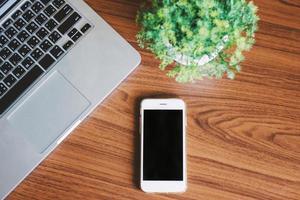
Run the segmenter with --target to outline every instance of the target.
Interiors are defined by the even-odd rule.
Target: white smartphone
[[[141,169],[140,183],[141,189],[145,192],[153,193],[176,192],[184,192],[187,188],[186,156],[186,107],[184,101],[179,99],[144,99],[141,104],[140,116],[141,148]]]

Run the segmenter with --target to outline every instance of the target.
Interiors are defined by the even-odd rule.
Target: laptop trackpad
[[[78,92],[59,72],[55,72],[25,101],[8,119],[11,124],[15,127],[17,132],[19,133],[33,145],[40,154],[44,151],[64,133],[67,128],[75,122],[79,116],[89,105],[89,101]]]

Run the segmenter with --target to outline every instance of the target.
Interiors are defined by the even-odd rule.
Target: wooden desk
[[[10,195],[8,199],[47,199],[51,200],[62,199],[93,199],[116,200],[131,199],[142,200],[147,199],[228,200],[248,200],[252,199],[269,200],[300,200],[300,4],[298,0],[255,0],[260,9],[260,30],[257,35],[257,43],[252,51],[246,55],[247,60],[243,64],[243,72],[234,80],[206,80],[193,84],[179,84],[169,79],[157,68],[158,63],[149,52],[139,49],[143,59],[141,66],[97,108],[93,114],[83,123]],[[148,195],[139,190],[138,181],[139,143],[137,114],[140,98],[150,96],[177,96],[185,100],[188,106],[188,192],[178,195]],[[90,5],[136,48],[135,36],[138,30],[135,21],[136,11],[143,0],[87,0]]]

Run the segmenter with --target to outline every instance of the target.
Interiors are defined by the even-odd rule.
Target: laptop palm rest
[[[8,120],[13,127],[15,127],[17,132],[32,145],[39,153],[43,153],[52,143],[58,140],[61,136],[78,118],[82,112],[86,110],[90,104],[89,101],[76,90],[59,72],[54,72],[48,79],[25,100],[23,104],[16,109],[8,118]]]

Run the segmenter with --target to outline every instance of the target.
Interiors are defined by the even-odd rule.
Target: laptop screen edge
[[[13,7],[14,6],[22,0],[0,0],[0,19],[2,19]]]

